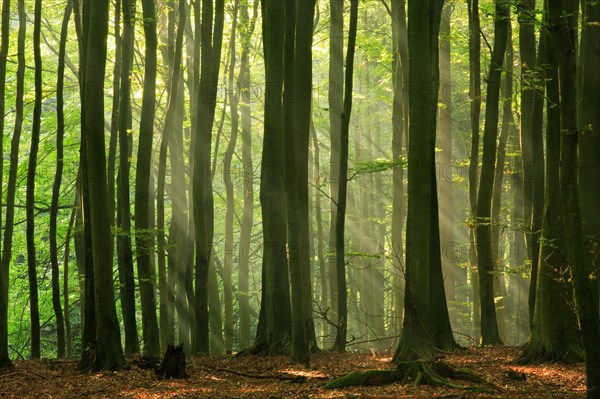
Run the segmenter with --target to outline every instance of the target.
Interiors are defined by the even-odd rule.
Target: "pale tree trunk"
[[[344,72],[343,55],[344,27],[343,0],[330,0],[329,82],[328,98],[330,123],[329,130],[330,144],[329,173],[330,221],[328,238],[329,242],[328,277],[330,288],[328,302],[334,317],[337,317],[338,309],[336,270],[336,223],[338,207],[338,180],[339,166],[338,161],[340,153],[341,116],[343,109],[343,76]],[[326,344],[333,344],[332,338],[326,339]],[[328,334],[328,337],[332,335],[333,331]]]
[[[243,190],[243,215],[240,229],[239,248],[238,281],[239,325],[239,344],[241,350],[250,346],[251,342],[250,328],[251,330],[249,281],[250,249],[254,207],[254,190],[253,186],[254,172],[252,157],[252,143],[251,138],[252,130],[251,110],[250,73],[249,54],[251,49],[250,44],[251,37],[256,25],[259,1],[254,0],[252,20],[249,19],[248,6],[244,1],[240,6],[240,23],[244,28],[240,30],[241,36],[242,51],[240,59],[240,70],[238,80],[242,102],[240,107],[241,123]]]
[[[406,153],[407,144],[405,138],[408,126],[407,108],[408,104],[407,93],[405,89],[405,84],[407,80],[408,64],[405,1],[392,1],[391,6],[394,57],[392,63],[392,68],[394,87],[394,95],[392,115],[393,131],[392,146],[394,166],[393,173],[392,232],[392,264],[393,270],[392,293],[393,326],[392,333],[397,335],[401,330],[402,323],[404,288],[404,267],[403,234],[406,207],[404,195],[404,169],[403,158]]]

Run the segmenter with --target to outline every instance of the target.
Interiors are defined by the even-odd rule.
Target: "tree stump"
[[[186,371],[186,357],[183,348],[183,344],[176,347],[168,345],[163,359],[160,366],[155,372],[159,379],[170,379],[174,378],[179,379],[185,379],[189,377]]]

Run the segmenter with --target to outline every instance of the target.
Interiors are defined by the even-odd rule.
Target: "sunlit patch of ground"
[[[523,366],[512,363],[519,355],[519,348],[500,348],[467,348],[446,356],[445,361],[456,367],[466,367],[498,387],[499,391],[492,395],[447,388],[393,384],[382,387],[353,387],[331,390],[323,388],[324,384],[351,371],[392,367],[390,353],[381,355],[349,353],[344,354],[324,352],[313,355],[310,367],[294,364],[285,357],[203,357],[192,357],[188,363],[189,379],[161,381],[156,378],[153,371],[141,369],[133,365],[128,369],[115,372],[80,374],[76,368],[76,360],[58,361],[17,361],[14,368],[0,370],[0,399],[40,398],[79,399],[83,398],[104,399],[124,398],[129,399],[172,399],[195,398],[236,399],[241,398],[274,399],[308,399],[369,398],[385,399],[392,398],[443,398],[488,399],[494,398],[531,399],[553,398],[558,399],[583,399],[585,395],[584,365],[543,364]],[[525,382],[511,379],[508,375],[509,371],[526,374]],[[471,383],[456,381],[464,386]]]

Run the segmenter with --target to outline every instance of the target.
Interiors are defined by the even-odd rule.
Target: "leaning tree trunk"
[[[494,43],[488,78],[488,89],[486,97],[485,123],[483,141],[482,168],[477,203],[476,238],[481,307],[481,332],[483,345],[501,344],[496,315],[493,284],[494,280],[494,261],[491,243],[491,207],[496,155],[496,141],[499,113],[499,98],[501,75],[508,35],[509,13],[509,6],[505,0],[496,0],[495,30]]]

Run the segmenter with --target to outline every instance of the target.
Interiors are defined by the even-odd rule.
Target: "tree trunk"
[[[31,357],[37,360],[40,356],[40,334],[39,307],[36,266],[37,267],[35,240],[35,216],[34,212],[35,202],[35,182],[40,135],[41,123],[42,89],[42,67],[40,43],[41,27],[41,0],[35,0],[33,44],[35,71],[35,95],[31,136],[31,143],[28,161],[26,203],[26,233],[27,253],[28,275],[29,282],[31,337]]]
[[[496,0],[496,5],[494,45],[491,58],[488,79],[488,89],[486,97],[486,110],[483,143],[482,168],[477,203],[476,238],[481,307],[481,332],[483,345],[494,345],[502,343],[499,334],[495,308],[493,283],[494,279],[494,261],[491,242],[491,208],[496,156],[496,138],[498,126],[499,102],[501,75],[507,41],[509,20],[509,7],[505,0]]]
[[[106,54],[106,41],[108,30],[108,2],[98,2],[95,7],[93,17],[90,15],[89,4],[84,4],[84,22],[88,28],[84,30],[85,67],[83,91],[84,127],[87,174],[87,181],[89,192],[90,218],[94,275],[94,292],[96,312],[96,341],[94,365],[96,369],[112,369],[120,367],[123,363],[123,355],[121,346],[119,326],[116,314],[112,273],[110,220],[107,191],[105,146],[104,137],[104,99],[103,94]]]
[[[600,264],[598,244],[600,240],[600,221],[594,211],[600,199],[600,185],[596,184],[600,181],[600,132],[600,113],[597,108],[600,101],[600,53],[598,46],[600,42],[600,3],[593,1],[587,0],[582,2],[584,8],[582,25],[579,74],[582,80],[580,98],[579,125],[583,133],[580,137],[579,155],[580,159],[578,172],[583,228],[586,239],[586,251],[588,255],[588,267],[596,267]],[[596,284],[596,303],[598,300],[598,284]]]
[[[145,41],[145,58],[144,81],[137,161],[135,195],[135,220],[137,264],[140,293],[142,320],[142,333],[145,355],[156,356],[160,355],[160,343],[158,323],[156,312],[155,287],[151,260],[153,245],[152,235],[148,234],[150,227],[150,183],[152,144],[154,130],[156,71],[157,57],[156,50],[157,44],[155,0],[142,1]]]
[[[17,5],[19,22],[18,39],[18,57],[14,129],[11,141],[9,174],[6,192],[6,214],[4,224],[3,250],[0,266],[0,285],[2,300],[0,304],[0,366],[7,366],[11,364],[8,352],[8,302],[9,270],[12,254],[12,243],[14,228],[14,216],[17,175],[19,163],[19,151],[23,120],[24,96],[25,56],[26,18],[24,1],[20,0]],[[7,44],[8,36],[3,32],[9,28],[7,19],[11,14],[2,12],[2,51],[8,51]],[[8,10],[5,6],[7,2],[3,2],[3,10]],[[0,58],[5,63],[7,58]],[[3,95],[1,101],[5,101]]]
[[[576,52],[578,5],[577,0],[548,0],[549,20],[551,36],[549,41],[555,43],[558,62],[561,128],[561,152],[560,183],[565,219],[565,232],[567,248],[567,258],[571,266],[579,322],[586,361],[587,399],[600,399],[600,375],[597,371],[600,367],[600,348],[597,344],[597,338],[600,334],[600,323],[598,315],[598,305],[594,299],[592,283],[589,277],[589,269],[586,262],[585,244],[581,221],[581,213],[577,175],[578,159],[577,153],[579,132],[577,125]]]
[[[202,47],[201,52],[201,66],[197,93],[196,128],[194,134],[195,138],[193,150],[194,154],[193,173],[194,224],[196,247],[195,265],[196,269],[195,284],[195,305],[196,321],[194,348],[194,353],[209,354],[208,275],[212,251],[214,228],[214,207],[210,161],[212,136],[217,93],[216,86],[219,79],[219,72],[223,32],[224,12],[224,0],[217,0],[213,11],[213,2],[205,0],[202,3],[202,19],[201,24],[196,26],[197,31],[201,32]]]
[[[440,254],[430,254],[432,248],[432,228],[438,224],[431,219],[438,214],[432,210],[437,207],[435,191],[434,149],[435,139],[435,112],[437,105],[437,91],[438,82],[434,81],[438,76],[434,62],[437,62],[437,35],[439,28],[432,23],[438,19],[429,17],[436,14],[438,6],[429,1],[408,2],[408,40],[409,62],[409,114],[410,122],[408,136],[408,208],[406,234],[406,273],[405,306],[402,337],[394,357],[395,362],[417,359],[431,359],[435,343],[434,339],[433,312],[430,292],[432,280],[432,257]],[[439,242],[439,234],[435,240]]]
[[[129,356],[139,353],[139,345],[136,320],[134,270],[131,237],[130,182],[130,169],[131,147],[129,132],[131,128],[131,99],[130,76],[133,59],[134,36],[135,0],[123,0],[123,33],[120,57],[121,62],[120,75],[120,87],[118,121],[119,161],[117,205],[117,245],[121,299],[121,305],[125,335],[125,354]]]
[[[57,74],[57,128],[56,151],[56,168],[52,191],[49,233],[49,248],[52,271],[52,296],[53,308],[57,325],[57,356],[62,359],[65,355],[65,326],[64,319],[61,307],[59,267],[57,237],[57,224],[59,200],[63,169],[64,143],[64,98],[63,94],[64,90],[64,62],[66,50],[66,46],[68,22],[70,18],[72,9],[72,4],[68,3],[65,9],[61,29]]]
[[[568,277],[568,263],[565,259],[566,240],[564,228],[565,220],[560,196],[555,195],[560,191],[560,159],[561,153],[560,132],[561,120],[560,109],[553,104],[560,104],[557,63],[554,45],[551,41],[545,51],[546,55],[542,61],[544,65],[548,65],[545,75],[547,76],[547,120],[546,141],[547,145],[546,172],[546,196],[542,234],[540,263],[538,269],[534,316],[530,339],[520,360],[521,362],[554,361],[583,361],[583,351],[575,313],[570,304],[573,302],[573,287]],[[545,36],[548,32],[544,29],[541,34]],[[544,19],[547,24],[546,14]]]
[[[346,270],[344,237],[345,233],[345,224],[348,165],[349,129],[352,105],[354,58],[356,44],[358,11],[358,0],[351,0],[350,23],[348,38],[348,47],[346,55],[346,65],[344,86],[343,107],[341,119],[339,164],[337,203],[336,226],[336,270],[338,323],[334,349],[338,351],[345,351],[346,346],[347,326],[348,315],[347,304]]]
[[[233,269],[234,238],[233,236],[235,204],[234,193],[234,189],[232,179],[232,159],[237,141],[239,125],[238,103],[239,93],[239,85],[234,90],[234,79],[236,59],[236,34],[238,22],[238,17],[239,1],[235,0],[232,18],[231,38],[229,43],[230,51],[230,60],[228,74],[228,84],[229,102],[231,118],[231,133],[227,147],[224,155],[223,164],[223,177],[226,194],[225,235],[223,288],[225,307],[225,349],[227,353],[231,353],[233,349],[233,344],[235,333],[235,325],[233,311],[233,285],[232,281]]]
[[[261,166],[260,200],[262,211],[263,239],[264,246],[262,270],[262,278],[263,284],[260,313],[255,347],[258,352],[273,354],[288,351],[291,338],[291,315],[287,255],[286,256],[285,183],[283,171],[284,157],[282,92],[283,88],[283,75],[284,29],[285,7],[281,3],[264,0],[261,2],[263,19],[263,38],[265,65],[265,83],[269,90],[265,92],[265,105],[263,147]]]
[[[477,197],[479,181],[479,158],[480,136],[481,90],[481,44],[480,33],[479,0],[468,0],[469,12],[469,61],[470,73],[469,82],[471,145],[469,163],[469,200],[471,219],[469,237],[470,246],[469,251],[469,258],[473,303],[473,337],[478,343],[480,333],[479,328],[480,320],[479,283],[474,231],[475,227],[475,219],[477,212]]]
[[[392,63],[392,69],[394,89],[394,94],[392,114],[392,124],[393,131],[392,146],[394,166],[393,173],[392,227],[393,286],[392,290],[393,322],[394,327],[392,332],[395,336],[401,331],[403,310],[404,278],[404,269],[403,233],[406,209],[404,194],[404,160],[407,144],[404,139],[408,126],[407,108],[408,98],[405,89],[408,64],[405,1],[391,1],[391,7],[394,57]]]
[[[341,116],[343,111],[344,75],[344,52],[343,45],[344,37],[343,33],[344,25],[344,5],[343,0],[330,0],[330,10],[329,73],[328,94],[329,116],[330,157],[329,164],[329,185],[330,207],[329,244],[328,277],[330,289],[328,302],[334,316],[338,316],[338,299],[336,273],[336,225],[338,206],[339,166],[338,161],[340,155]],[[326,343],[334,343],[331,339],[326,339]]]
[[[438,146],[442,150],[438,155],[437,159],[439,163],[438,172],[439,172],[437,189],[440,200],[439,206],[440,226],[440,242],[442,257],[442,269],[444,273],[444,286],[446,293],[446,299],[449,304],[449,316],[452,323],[456,323],[456,307],[455,278],[458,271],[458,265],[454,264],[455,256],[452,252],[454,246],[453,187],[452,140],[452,83],[450,58],[451,54],[451,29],[452,7],[446,5],[442,12],[440,30],[440,51],[439,58],[440,82],[439,101],[441,105],[439,109],[439,129]]]
[[[253,222],[254,202],[253,180],[254,172],[252,157],[252,149],[251,130],[252,126],[251,113],[250,70],[249,55],[251,48],[251,37],[256,25],[259,1],[255,0],[252,18],[249,21],[248,6],[244,1],[240,6],[240,24],[244,29],[240,29],[242,49],[240,60],[240,69],[238,77],[238,81],[242,103],[240,107],[241,123],[243,190],[243,215],[240,229],[239,248],[238,281],[239,323],[239,349],[245,349],[251,345],[251,330],[249,281],[250,249]]]

